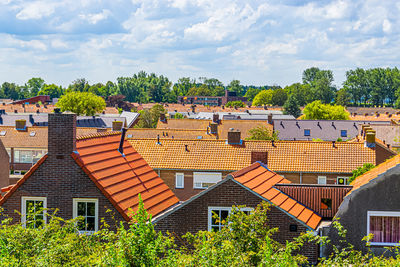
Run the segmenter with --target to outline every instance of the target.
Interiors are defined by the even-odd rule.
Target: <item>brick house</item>
[[[400,236],[399,232],[400,226],[400,156],[398,155],[377,166],[366,173],[356,178],[352,184],[352,190],[346,195],[335,216],[341,224],[347,231],[346,241],[354,245],[354,248],[365,253],[370,249],[375,255],[395,256],[394,251],[390,252],[385,247],[397,247],[400,241]],[[324,229],[324,234],[330,238],[332,243],[340,248],[341,242],[336,230],[331,226]],[[373,238],[370,241],[370,246],[366,246],[366,242],[361,239],[369,234],[373,234]],[[326,257],[332,250],[329,246],[324,253]]]
[[[241,140],[241,131],[229,130],[227,140],[174,139],[168,138],[156,139],[152,138],[144,139],[129,138],[128,140],[134,148],[149,164],[175,193],[180,200],[186,200],[224,178],[230,173],[242,169],[257,161],[263,162],[270,169],[294,183],[301,184],[347,184],[347,179],[352,175],[352,171],[366,163],[379,164],[396,153],[378,142],[374,138],[368,141],[362,140],[351,142],[325,142],[303,141],[265,141]]]
[[[0,189],[9,185],[9,156],[1,140],[0,141]]]
[[[232,173],[225,179],[212,186],[206,190],[186,201],[172,208],[168,211],[154,218],[153,221],[157,230],[164,232],[168,231],[180,237],[187,232],[196,233],[202,230],[219,230],[222,225],[211,218],[215,212],[221,218],[226,218],[230,212],[233,205],[245,205],[247,210],[254,208],[264,200],[272,205],[268,217],[268,225],[272,227],[279,227],[279,232],[275,234],[274,239],[284,244],[286,241],[290,241],[304,232],[311,231],[316,234],[322,217],[312,210],[296,200],[274,187],[275,183],[285,184],[290,182],[281,176],[267,169],[263,164],[257,162],[237,172]],[[318,257],[318,245],[310,244],[301,252],[309,257],[309,262],[315,262]]]
[[[145,161],[124,139],[124,132],[114,132],[98,133],[76,139],[76,114],[68,114],[56,113],[49,114],[48,153],[39,160],[6,194],[0,201],[0,206],[5,209],[2,215],[11,217],[15,221],[21,221],[25,223],[28,216],[27,208],[30,204],[33,208],[42,207],[49,209],[59,209],[58,216],[67,219],[83,215],[87,224],[80,230],[85,231],[96,231],[100,226],[100,218],[104,218],[109,225],[114,225],[113,214],[117,221],[130,221],[130,210],[135,211],[138,204],[138,194],[141,194],[145,208],[154,216],[178,202],[177,198]],[[106,209],[111,209],[112,213],[106,213]],[[22,217],[16,213],[14,211],[20,212]],[[36,226],[36,220],[32,224]]]

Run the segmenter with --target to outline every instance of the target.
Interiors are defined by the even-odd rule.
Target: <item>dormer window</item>
[[[341,130],[341,137],[347,137],[347,130]]]
[[[310,136],[311,130],[309,129],[304,129],[304,136]]]

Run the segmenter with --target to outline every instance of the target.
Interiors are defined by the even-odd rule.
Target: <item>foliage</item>
[[[283,106],[284,112],[286,114],[292,115],[293,116],[296,118],[297,118],[301,115],[301,111],[297,101],[296,96],[292,94],[293,95],[290,95],[288,99]]]
[[[271,104],[275,106],[283,106],[286,101],[288,97],[286,92],[284,89],[280,88],[273,90],[273,91],[271,99]]]
[[[252,105],[255,106],[259,106],[272,104],[270,103],[272,102],[273,90],[271,89],[267,90],[263,90],[261,91],[254,97]]]
[[[289,97],[293,95],[295,97],[296,101],[299,106],[304,106],[309,103],[310,103],[314,100],[314,96],[313,94],[311,85],[307,84],[296,83],[286,87],[284,89],[287,93]]]
[[[138,123],[135,126],[135,128],[156,128],[161,113],[166,115],[166,111],[163,106],[159,104],[155,104],[150,110],[143,110],[139,111],[140,115]]]
[[[83,115],[92,116],[103,111],[106,106],[104,99],[91,93],[87,92],[82,92],[76,91],[78,92],[70,92],[62,96],[59,100],[56,105],[63,111],[70,111],[75,113],[78,115]]]
[[[181,113],[175,113],[174,116],[175,119],[183,119],[186,117]]]
[[[335,104],[343,106],[347,106],[349,105],[351,100],[351,96],[345,88],[343,88],[336,92]]]
[[[236,95],[239,96],[243,96],[244,94],[243,89],[243,85],[242,87],[239,80],[232,80],[228,86],[228,90],[231,91],[236,92]]]
[[[246,106],[244,102],[240,101],[230,101],[229,103],[228,101],[225,105],[225,107],[229,107],[231,108],[235,107],[242,108]]]
[[[269,130],[268,128],[262,125],[260,126],[258,126],[249,130],[249,136],[245,139],[248,140],[278,140],[278,134],[274,131]]]
[[[244,96],[247,97],[248,102],[249,101],[253,101],[253,100],[257,94],[262,90],[258,88],[256,88],[250,87],[246,92]]]
[[[58,98],[63,94],[63,90],[62,87],[58,86],[54,84],[48,84],[50,85],[45,84],[44,85],[40,91],[39,90],[38,95],[49,95],[51,99],[52,98]]]
[[[364,163],[362,167],[358,167],[358,168],[352,171],[352,175],[349,179],[349,184],[353,182],[357,177],[362,175],[363,174],[367,172],[375,167],[375,165],[371,163]]]
[[[304,115],[301,119],[308,120],[347,120],[349,119],[349,115],[347,111],[346,111],[344,107],[338,105],[322,104],[319,100],[311,103],[306,106],[303,111]]]
[[[333,75],[332,71],[328,70],[321,70],[315,67],[307,69],[303,72],[303,84],[311,86],[311,91],[314,99],[319,100],[323,103],[331,103],[334,98],[336,89],[332,84],[333,80]]]

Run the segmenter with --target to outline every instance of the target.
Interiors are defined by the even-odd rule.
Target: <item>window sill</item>
[[[399,246],[400,244],[400,243],[385,243],[371,242],[370,245],[371,246],[383,247],[386,246]]]

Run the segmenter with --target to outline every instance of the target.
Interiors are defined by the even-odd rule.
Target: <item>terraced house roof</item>
[[[242,169],[251,164],[251,157],[252,151],[263,152],[267,152],[268,157],[267,162],[268,169],[278,172],[348,173],[367,162],[375,164],[376,160],[375,149],[366,147],[361,142],[335,142],[289,141],[249,141],[243,140],[242,145],[229,145],[226,140],[186,140],[162,139],[159,144],[156,139],[129,139],[129,141],[137,152],[147,161],[152,168],[159,169],[213,170],[224,171],[234,171]]]
[[[103,193],[123,216],[127,220],[132,212],[136,211],[138,207],[138,195],[141,194],[145,208],[154,216],[180,201],[157,174],[126,140],[123,144],[123,155],[118,151],[121,135],[120,133],[112,132],[110,133],[98,133],[86,138],[84,137],[78,138],[76,145],[77,149],[77,153],[73,153],[72,156],[78,164],[99,188]]]
[[[165,129],[143,128],[132,128],[127,130],[127,138],[157,138],[158,135],[161,138],[189,139],[216,139],[216,135],[211,134],[210,132],[207,134],[206,128],[202,129]]]
[[[263,198],[276,205],[276,206],[313,229],[316,229],[322,219],[322,217],[315,212],[296,200],[290,197],[279,190],[273,187],[276,183],[285,184],[291,183],[289,181],[274,172],[269,170],[259,163],[255,163],[250,166],[239,171],[230,174],[234,179],[236,181],[259,195]]]

